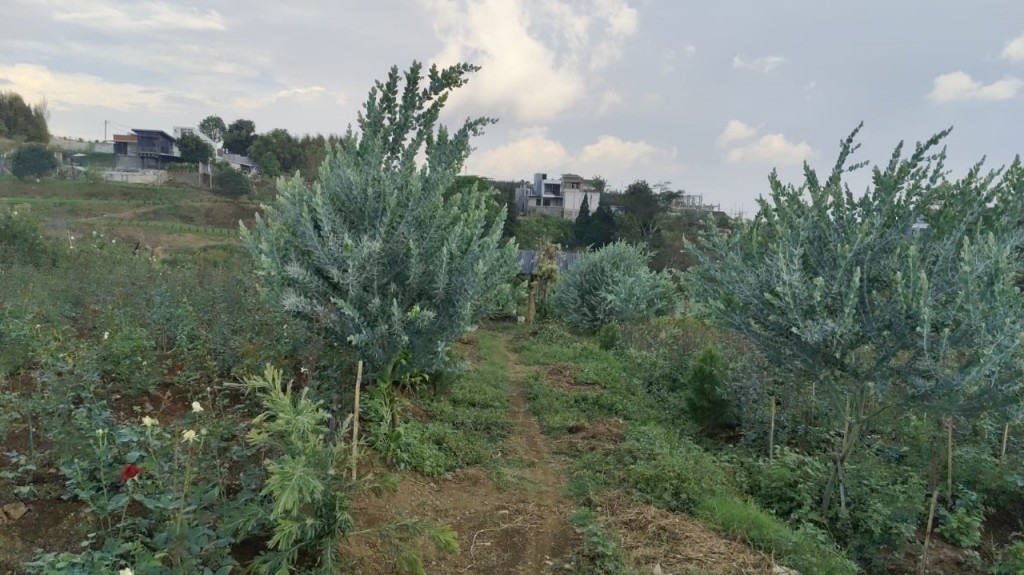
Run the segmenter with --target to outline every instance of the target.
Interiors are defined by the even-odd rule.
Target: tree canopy
[[[223,147],[232,153],[242,155],[247,155],[256,137],[255,125],[253,121],[244,119],[238,119],[227,126],[223,134]]]
[[[176,143],[183,162],[194,164],[207,163],[214,157],[215,152],[212,146],[196,134],[188,133],[178,138]]]
[[[45,102],[30,107],[18,93],[6,91],[0,91],[0,136],[21,139],[28,142],[48,143],[50,139],[47,122],[47,110]]]
[[[203,119],[198,126],[198,130],[213,141],[219,143],[223,141],[227,127],[223,119],[216,115],[212,115]]]

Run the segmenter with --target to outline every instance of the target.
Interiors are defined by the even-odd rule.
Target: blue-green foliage
[[[555,311],[561,318],[574,327],[585,329],[596,329],[611,323],[635,320],[669,313],[675,306],[676,296],[673,284],[666,273],[652,271],[648,266],[649,254],[641,247],[618,241],[594,252],[584,254],[579,261],[563,274],[555,289],[551,302]]]
[[[424,79],[416,62],[405,74],[405,89],[399,89],[400,75],[393,67],[385,83],[377,82],[357,120],[361,134],[349,129],[338,146],[332,148],[311,188],[298,178],[280,181],[276,203],[266,207],[266,219],[257,218],[255,230],[241,232],[254,257],[266,293],[283,309],[328,330],[344,353],[365,360],[370,375],[377,374],[404,350],[410,354],[403,370],[435,372],[445,366],[449,345],[482,319],[513,302],[512,280],[518,271],[515,242],[501,243],[503,211],[498,218],[488,218],[488,191],[475,185],[448,195],[470,152],[469,137],[479,134],[492,119],[469,120],[455,133],[434,125],[451,89],[462,86],[476,67],[463,64],[440,70],[433,66]]]

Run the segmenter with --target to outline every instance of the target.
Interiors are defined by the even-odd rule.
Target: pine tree
[[[591,241],[592,232],[591,227],[592,221],[589,204],[588,195],[584,193],[584,197],[579,210],[574,226],[574,245],[578,247],[585,247],[589,245]]]
[[[610,207],[604,204],[600,204],[591,217],[589,242],[593,248],[598,249],[607,245],[615,241],[617,233],[617,224],[615,216],[612,212]]]
[[[450,91],[463,85],[477,67],[462,63],[442,70],[431,67],[425,79],[417,62],[404,74],[405,86],[401,89],[398,68],[392,68],[386,82],[376,82],[358,118],[359,134],[350,127],[338,145],[333,144],[311,188],[298,177],[280,181],[275,204],[266,207],[266,219],[258,218],[254,230],[241,232],[254,257],[264,292],[286,311],[324,328],[344,354],[364,360],[371,375],[382,373],[400,357],[405,357],[398,369],[434,372],[445,366],[450,345],[488,315],[513,303],[512,280],[519,271],[516,242],[501,242],[504,213],[488,219],[488,192],[476,186],[447,195],[470,152],[470,138],[494,121],[488,118],[469,119],[455,133],[436,123]]]

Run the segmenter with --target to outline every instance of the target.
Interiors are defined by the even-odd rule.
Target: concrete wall
[[[563,217],[570,219],[575,219],[578,215],[580,207],[582,206],[584,195],[588,197],[588,204],[591,215],[599,207],[601,193],[594,191],[572,190],[563,190],[564,203],[563,201],[564,213]]]
[[[560,206],[537,206],[531,204],[527,206],[527,214],[542,214],[557,217],[563,217],[563,208]]]
[[[105,180],[124,183],[143,184],[160,184],[168,181],[168,172],[165,170],[145,170],[133,171],[107,170],[100,173]]]
[[[210,178],[209,174],[203,174],[196,172],[167,171],[168,181],[172,181],[192,186],[198,188],[210,188]]]
[[[139,156],[130,156],[118,155],[116,163],[116,170],[141,170],[143,165],[142,160]]]
[[[50,139],[50,145],[55,146],[66,151],[104,153],[113,153],[113,143],[102,143],[73,140],[68,138],[54,137]]]

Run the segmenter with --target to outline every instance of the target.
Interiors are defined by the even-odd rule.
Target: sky
[[[1024,2],[1017,0],[936,1],[932,0],[716,0],[129,0],[4,0],[0,13],[0,90],[14,90],[31,102],[47,101],[54,135],[98,139],[133,128],[193,126],[208,115],[252,119],[260,132],[282,127],[293,133],[341,133],[354,121],[371,85],[395,65],[404,70],[414,60],[442,65],[463,61],[482,66],[451,98],[442,120],[452,126],[473,115],[500,119],[475,141],[467,172],[500,179],[532,179],[532,173],[601,175],[615,188],[643,178],[697,195],[729,212],[753,213],[758,195],[768,194],[768,175],[774,167],[785,182],[799,183],[804,161],[823,172],[833,167],[841,141],[862,121],[857,160],[885,163],[900,140],[912,144],[950,126],[947,166],[958,175],[984,157],[992,168],[1007,164],[1024,148]],[[855,192],[868,184],[866,173],[851,178]]]

